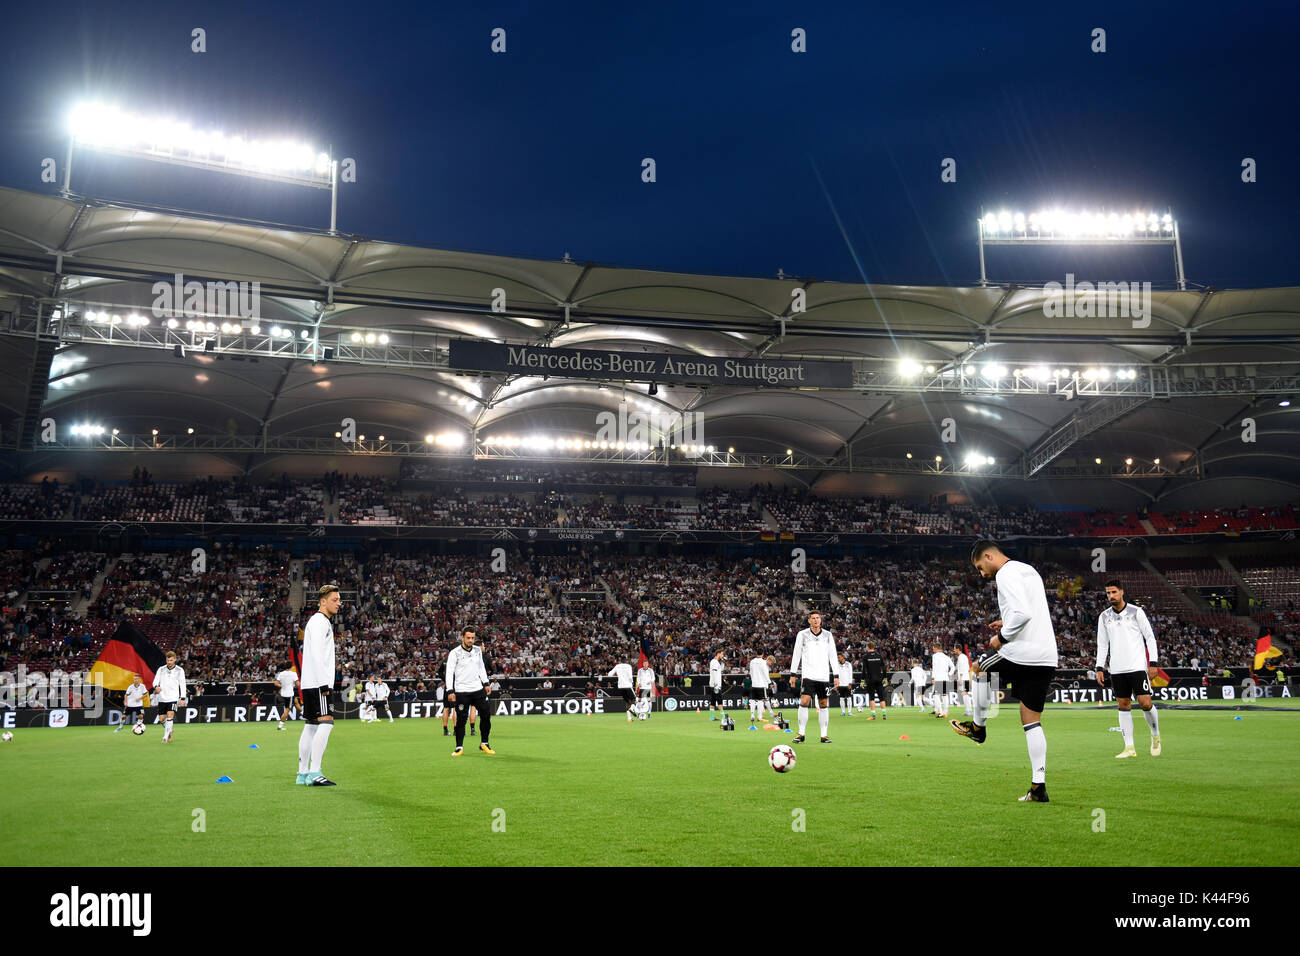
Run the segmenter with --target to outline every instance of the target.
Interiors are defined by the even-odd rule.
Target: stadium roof
[[[1035,456],[1061,462],[1132,457],[1188,471],[1196,461],[1208,473],[1290,482],[1300,459],[1300,413],[1279,405],[1300,372],[1300,288],[1151,291],[1151,320],[1052,317],[1043,288],[862,285],[793,277],[752,278],[691,275],[455,251],[110,202],[0,189],[0,312],[12,314],[0,341],[0,399],[6,440],[33,424],[33,401],[40,417],[99,422],[132,433],[185,433],[331,437],[347,415],[363,430],[415,439],[446,430],[584,437],[596,434],[596,413],[617,410],[624,396],[665,414],[701,412],[708,442],[746,453],[796,451],[825,458],[926,458],[974,451],[1004,462]],[[188,279],[260,283],[261,321],[314,336],[378,333],[416,344],[428,362],[392,361],[376,348],[367,360],[329,363],[236,349],[177,356],[159,340],[153,348],[61,334],[46,375],[30,330],[54,309],[150,312],[156,283],[178,274]],[[666,384],[652,398],[642,384],[468,373],[447,366],[446,345],[454,337],[544,345],[708,356],[842,359],[857,363],[853,389],[809,390]],[[1186,388],[1117,397],[904,387],[890,371],[903,359],[939,370],[992,363],[1002,366],[1162,366]],[[956,424],[957,443],[941,441],[942,422],[950,417]],[[1255,418],[1256,442],[1242,441],[1240,421]],[[503,290],[508,312],[491,311],[496,289]],[[806,296],[806,312],[791,311],[796,288]]]

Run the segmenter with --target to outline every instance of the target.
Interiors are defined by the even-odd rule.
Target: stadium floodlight
[[[247,140],[211,129],[204,130],[179,120],[130,113],[113,104],[96,101],[78,103],[71,111],[68,122],[70,136],[62,196],[71,197],[70,181],[74,149],[78,146],[120,156],[145,159],[185,167],[211,170],[331,191],[330,235],[336,234],[338,165],[331,155],[306,143],[285,139]]]
[[[1005,210],[983,213],[977,221],[981,285],[988,286],[985,253],[986,245],[1168,245],[1173,249],[1177,287],[1180,291],[1186,289],[1179,227],[1171,212],[1161,214],[1151,211],[1117,212],[1084,211],[1074,212],[1053,208],[1027,214]]]
[[[906,378],[910,378],[920,374],[922,370],[922,366],[918,363],[912,360],[905,359],[899,361],[898,370],[900,375]]]

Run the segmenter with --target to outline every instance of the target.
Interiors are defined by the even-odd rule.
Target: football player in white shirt
[[[452,757],[462,756],[466,721],[469,720],[472,729],[472,719],[468,714],[476,707],[482,719],[483,733],[478,750],[491,756],[497,753],[490,746],[491,718],[489,701],[490,683],[481,649],[474,646],[476,631],[472,626],[462,629],[461,642],[449,655],[446,670],[447,700],[456,707],[457,717],[455,727],[456,745]]]
[[[934,715],[938,718],[946,718],[948,714],[949,698],[952,687],[951,683],[954,667],[952,660],[943,651],[941,646],[937,643],[932,646],[932,672]]]
[[[919,661],[914,659],[910,673],[913,699],[918,709],[924,712],[924,691],[926,683],[926,674]]]
[[[141,680],[139,674],[133,674],[133,683],[126,688],[124,695],[124,708],[123,719],[113,733],[120,732],[123,726],[131,725],[144,719],[144,700],[147,690]]]
[[[292,719],[292,713],[295,695],[295,686],[298,679],[297,673],[291,668],[287,668],[275,676],[275,680],[280,692],[280,717],[277,730],[284,730],[285,720]]]
[[[174,713],[178,706],[183,707],[186,703],[186,685],[184,671],[177,664],[177,654],[173,651],[166,651],[166,665],[155,674],[153,689],[158,692],[155,699],[159,715],[163,717],[164,728],[163,743],[170,742],[172,737]]]
[[[1157,713],[1152,701],[1151,680],[1157,673],[1158,648],[1152,628],[1143,609],[1125,601],[1121,582],[1117,580],[1107,581],[1105,591],[1110,607],[1099,616],[1097,635],[1098,643],[1096,678],[1100,686],[1105,686],[1105,672],[1108,662],[1124,741],[1124,751],[1117,755],[1118,759],[1136,757],[1131,709],[1132,697],[1137,698],[1151,733],[1150,754],[1155,757],[1161,755],[1161,742]]]
[[[970,688],[970,659],[963,649],[954,648],[953,653],[956,663],[958,690],[962,698],[966,716],[972,715]]]
[[[1009,559],[994,541],[982,539],[972,548],[971,561],[983,578],[996,580],[1001,619],[991,623],[990,652],[980,656],[971,668],[975,680],[972,721],[949,721],[955,731],[981,745],[986,739],[986,720],[991,698],[988,674],[992,672],[1011,685],[1020,701],[1020,713],[1031,766],[1031,787],[1020,802],[1049,802],[1045,784],[1046,742],[1040,719],[1058,661],[1056,641],[1041,575],[1027,564]]]
[[[632,723],[635,697],[633,689],[633,677],[631,664],[620,662],[606,676],[617,678],[617,687],[626,706],[626,715],[627,721]]]
[[[822,620],[819,612],[813,611],[808,617],[809,627],[798,632],[792,657],[790,684],[793,689],[798,674],[802,676],[800,704],[798,711],[798,734],[791,743],[804,742],[809,705],[815,696],[818,701],[818,712],[822,743],[832,743],[828,736],[829,714],[829,686],[832,682],[838,691],[837,656],[832,632],[821,629]]]
[[[336,585],[324,585],[318,591],[318,609],[304,626],[303,637],[301,683],[303,702],[304,729],[300,739],[297,785],[332,786],[337,785],[321,773],[323,757],[334,722],[330,699],[335,677],[335,635],[332,620],[341,607],[341,596]]]
[[[637,690],[638,694],[637,709],[639,720],[646,720],[651,709],[655,682],[655,672],[647,660],[646,666],[639,668],[637,672]]]
[[[851,716],[853,708],[853,691],[852,665],[848,662],[843,654],[838,654],[838,660],[839,664],[838,673],[839,680],[838,691],[839,704],[841,709],[841,716]]]
[[[368,686],[371,692],[372,710],[373,718],[377,720],[377,706],[383,706],[389,723],[394,722],[388,700],[390,693],[390,688],[381,676],[377,674],[372,674],[372,681]]]
[[[771,676],[771,669],[775,664],[774,658],[757,656],[751,660],[749,667],[751,688],[750,707],[751,729],[756,729],[756,722],[763,718],[764,705],[766,704],[771,720],[775,720],[775,712],[768,693],[769,688],[775,688]]]
[[[722,715],[722,695],[724,668],[723,661],[724,651],[718,650],[709,664],[709,681],[707,691],[710,716],[710,721],[718,721],[720,717],[712,715],[715,709]]]

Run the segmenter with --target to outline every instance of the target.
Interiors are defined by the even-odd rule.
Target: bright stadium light
[[[280,138],[247,140],[212,129],[194,128],[190,123],[170,118],[130,113],[113,104],[92,101],[76,104],[68,116],[69,144],[62,195],[67,199],[71,194],[70,181],[74,148],[79,147],[131,158],[139,158],[180,166],[217,171],[331,191],[330,234],[336,233],[338,165],[329,154],[303,142]]]
[[[1068,211],[1053,207],[1027,214],[1003,210],[996,213],[982,213],[977,222],[979,242],[981,285],[988,286],[985,256],[985,245],[1064,245],[1087,244],[1120,245],[1168,245],[1173,249],[1177,289],[1186,290],[1179,226],[1170,211],[1162,214],[1149,210],[1123,211]]]

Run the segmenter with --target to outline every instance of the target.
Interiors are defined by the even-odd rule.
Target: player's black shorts
[[[837,690],[838,697],[842,701],[846,700],[851,702],[853,698],[853,690],[851,686],[841,685]]]
[[[828,689],[830,681],[821,681],[804,678],[801,684],[800,693],[814,698],[820,700],[828,697]]]
[[[144,719],[144,707],[131,707],[124,710],[123,723],[133,724],[135,722]]]
[[[716,705],[720,706],[722,695],[721,690],[708,687],[706,691],[707,700],[710,705]]]
[[[1132,672],[1111,674],[1110,677],[1115,699],[1130,699],[1142,696],[1150,696],[1152,692],[1147,671]]]
[[[488,697],[483,689],[470,692],[456,692],[456,699],[454,706],[458,715],[467,715],[470,707],[475,707],[480,714],[485,712],[488,705]]]
[[[1052,666],[1035,666],[1018,664],[1003,658],[999,652],[991,651],[978,658],[978,665],[981,671],[997,673],[1002,684],[1009,687],[1022,704],[1032,711],[1042,712],[1056,668]]]
[[[174,712],[178,707],[178,701],[157,701],[155,705],[159,714],[163,715],[169,712]]]
[[[750,689],[750,699],[758,701],[768,700],[768,688],[755,686]]]
[[[330,698],[331,688],[325,686],[316,688],[303,688],[303,717],[306,724],[316,724],[320,718],[333,716]]]
[[[633,689],[630,687],[619,688],[623,700],[629,704],[633,703],[635,699],[635,695]]]

